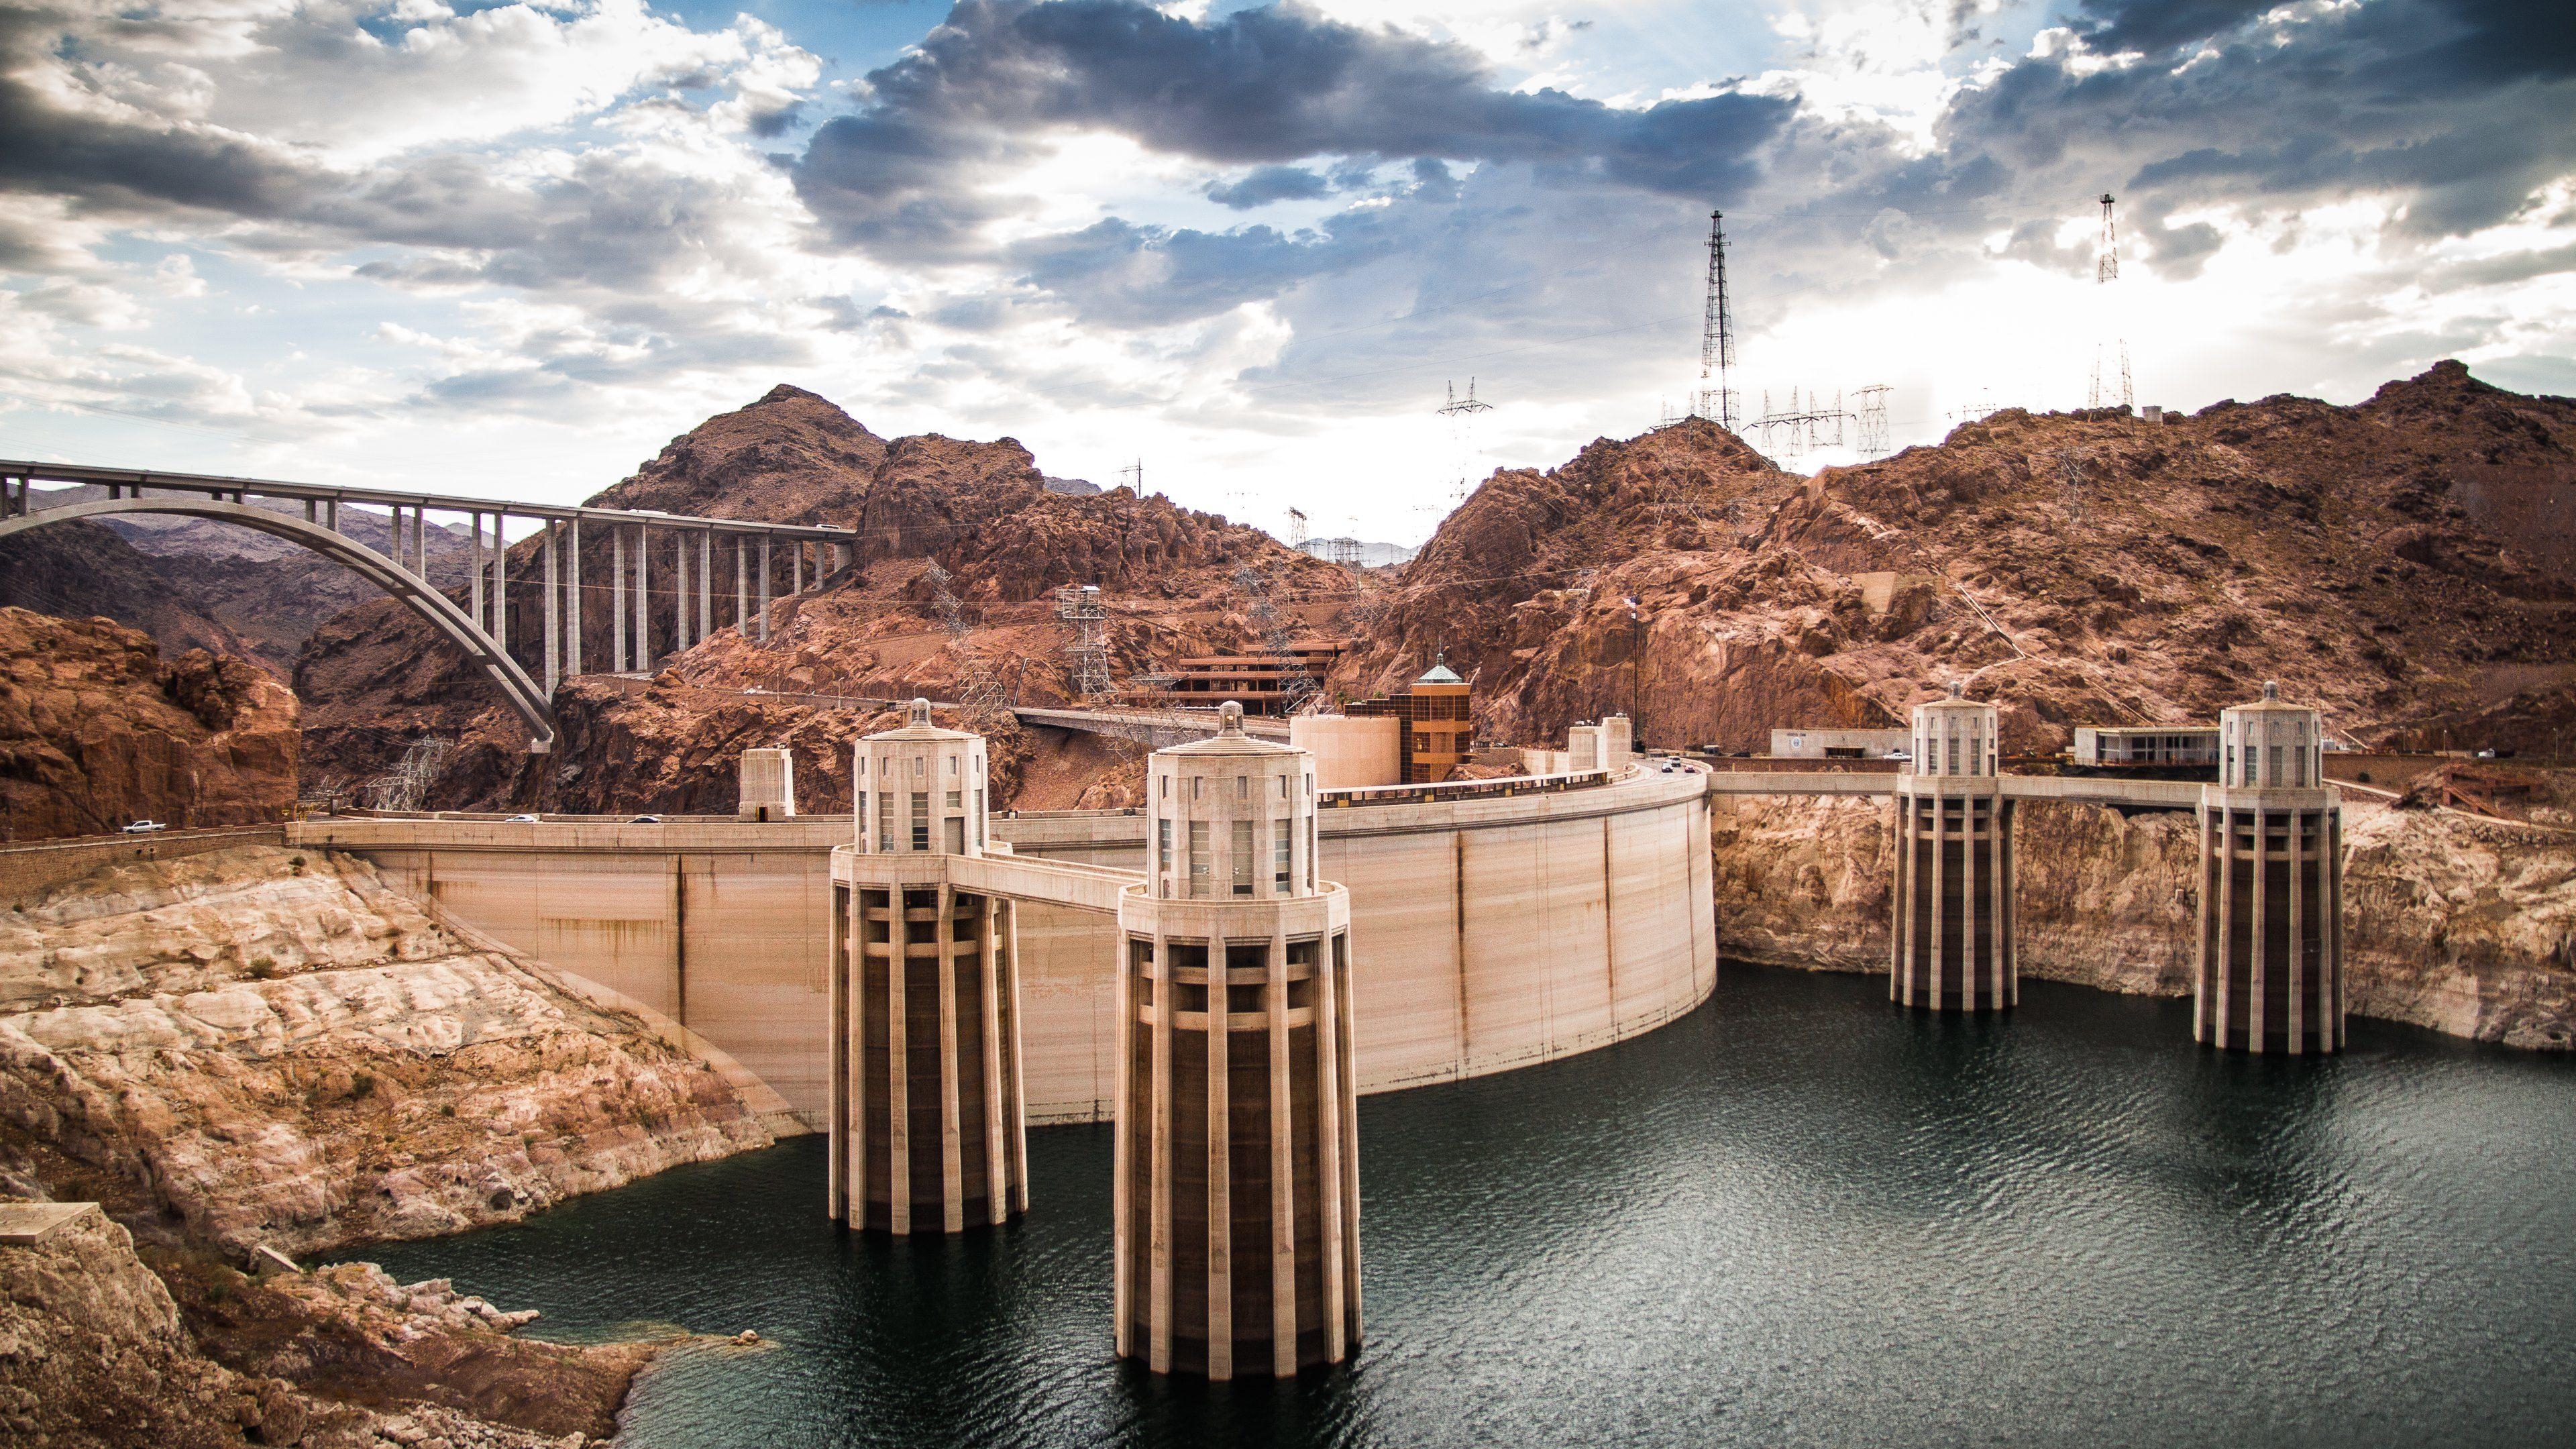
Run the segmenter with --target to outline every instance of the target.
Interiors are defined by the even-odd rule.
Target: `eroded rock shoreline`
[[[288,1256],[495,1224],[664,1169],[770,1144],[759,1108],[724,1071],[684,1049],[672,1030],[486,940],[469,939],[353,857],[265,846],[113,867],[0,914],[0,1197],[101,1204],[42,1243],[0,1248],[0,1412],[14,1443],[520,1446],[608,1436],[630,1383],[662,1344],[557,1345],[515,1335],[534,1314],[510,1312],[437,1281],[404,1286],[362,1262],[301,1272]]]
[[[2493,824],[2460,814],[2345,803],[2346,987],[2351,1012],[2522,1049],[2565,1050],[2576,1044],[2576,836]],[[2189,992],[2194,956],[2197,841],[2191,817],[2058,802],[2024,802],[2017,824],[2019,968],[2024,976],[2134,994],[2181,996]],[[1806,969],[1885,971],[1890,947],[1890,806],[1866,800],[1719,796],[1712,823],[1723,957]]]

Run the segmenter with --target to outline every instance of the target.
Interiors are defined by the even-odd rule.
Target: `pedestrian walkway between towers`
[[[841,568],[856,561],[855,529],[431,494],[387,489],[25,461],[0,461],[0,538],[39,526],[110,517],[165,515],[231,523],[292,542],[349,567],[428,622],[467,654],[528,726],[531,753],[550,752],[556,732],[550,699],[563,678],[584,672],[584,625],[596,617],[583,581],[582,527],[608,530],[608,579],[604,593],[611,673],[647,669],[663,653],[683,650],[715,631],[719,534],[732,538],[733,625],[765,639],[775,583],[794,595]],[[462,603],[430,580],[429,513],[468,520],[471,553]],[[388,548],[380,550],[344,532],[338,510],[345,504],[388,512]],[[535,577],[511,578],[507,525],[513,518],[538,524]],[[656,541],[666,542],[672,582],[665,590],[667,650],[656,650],[651,561]],[[104,488],[104,499],[42,507],[40,483]],[[539,596],[513,634],[511,590]],[[301,504],[301,519],[273,505]],[[782,545],[786,578],[778,578]]]

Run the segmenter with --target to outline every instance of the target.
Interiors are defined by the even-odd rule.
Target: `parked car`
[[[122,833],[139,834],[160,832],[166,829],[164,824],[147,820],[138,820],[122,828]]]
[[[524,813],[520,813],[508,817],[506,823],[541,823],[539,815]]]
[[[1910,751],[1901,749],[1889,751],[1883,758],[1892,761],[1902,763],[1910,763],[1911,759]]]
[[[646,825],[657,825],[663,823],[661,816],[650,814],[645,814],[633,818],[627,823]]]

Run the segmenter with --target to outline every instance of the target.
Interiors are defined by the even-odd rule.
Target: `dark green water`
[[[1285,1385],[1159,1383],[1110,1356],[1108,1130],[1084,1126],[1031,1132],[1032,1215],[1020,1226],[959,1241],[859,1239],[823,1222],[819,1141],[675,1171],[513,1227],[370,1252],[404,1280],[445,1275],[507,1307],[541,1307],[551,1337],[595,1337],[642,1319],[719,1332],[754,1327],[779,1345],[756,1355],[681,1354],[639,1385],[623,1444],[718,1449],[814,1445],[2141,1444],[2377,1445],[2576,1442],[2576,1064],[2355,1021],[2346,1056],[2309,1064],[2215,1056],[2190,1044],[2187,1007],[2033,983],[2009,1019],[1965,1022],[1896,1013],[1878,981],[1729,966],[1709,1007],[1637,1042],[1564,1063],[1361,1102],[1368,1343],[1356,1366]]]

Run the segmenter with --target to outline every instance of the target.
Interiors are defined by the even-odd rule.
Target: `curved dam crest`
[[[1320,813],[1320,873],[1350,890],[1359,1089],[1363,1094],[1467,1078],[1565,1057],[1628,1039],[1690,1012],[1714,990],[1718,956],[1706,781],[1697,771],[1642,769],[1603,784],[1506,794],[1327,805]],[[678,816],[659,826],[596,821],[509,822],[489,817],[338,818],[289,825],[292,844],[352,851],[470,927],[642,1003],[721,1048],[782,1095],[807,1127],[820,1128],[829,1105],[830,850],[853,839],[849,816],[812,816],[773,822]],[[1029,906],[1020,924],[1028,1121],[1033,1124],[1107,1120],[1114,1102],[1117,929],[1073,911]],[[1141,870],[1145,859],[1145,817],[1116,811],[994,815],[992,835],[1025,857]]]

